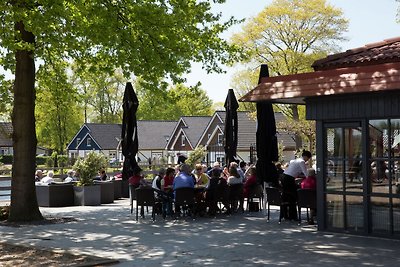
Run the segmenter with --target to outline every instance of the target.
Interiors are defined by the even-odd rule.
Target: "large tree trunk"
[[[14,88],[14,98],[13,117],[12,121],[13,127],[13,138],[14,158],[12,174],[11,195],[11,201],[9,221],[30,221],[43,219],[38,206],[36,195],[34,176],[35,174],[35,160],[37,139],[36,138],[34,109],[35,107],[35,69],[34,56],[32,51],[22,50],[16,50],[16,64]],[[18,22],[15,26],[16,30],[20,32],[22,40],[29,43],[34,43],[34,35],[26,31],[23,22]]]

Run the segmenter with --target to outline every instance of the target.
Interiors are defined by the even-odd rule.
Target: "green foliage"
[[[53,62],[41,66],[37,75],[38,78],[36,100],[36,108],[35,112],[38,144],[56,150],[59,154],[63,153],[67,144],[78,130],[82,122],[80,109],[77,103],[79,97],[76,91],[68,81],[66,71],[67,65],[59,61],[51,61]]]
[[[326,56],[327,54],[339,50],[335,42],[345,40],[343,34],[348,30],[348,21],[343,15],[343,11],[328,4],[326,0],[275,0],[255,17],[249,20],[243,27],[243,31],[233,36],[233,43],[243,46],[247,54],[247,58],[242,62],[258,65],[267,62],[271,76],[294,74],[312,71],[311,65],[316,60]],[[300,117],[300,111],[296,105],[280,105],[275,107],[277,108],[290,118],[294,119],[297,125],[306,125],[305,120]],[[255,88],[249,86],[254,80],[254,74],[250,72],[244,75],[245,79],[241,78],[241,85],[236,80],[235,83],[240,85],[240,90],[248,88]],[[300,135],[296,135],[296,148],[302,147]],[[246,85],[242,85],[244,80]]]
[[[285,120],[277,123],[277,127],[281,132],[285,132],[291,134],[296,134],[297,136],[301,136],[303,139],[307,141],[308,145],[307,151],[308,150],[314,153],[315,149],[316,135],[315,125],[315,121],[313,121],[302,119],[301,125],[299,122],[297,122],[290,118],[288,118]]]
[[[238,99],[242,97],[256,86],[257,86],[258,82],[259,71],[258,68],[253,70],[249,69],[243,70],[236,73],[233,77],[231,81],[231,87],[234,88],[236,94]],[[255,114],[256,108],[256,107],[255,103],[249,102],[239,102],[239,110],[243,111],[247,111],[251,112]]]
[[[207,95],[207,94],[204,90],[200,88],[201,84],[199,83],[191,87],[187,87],[181,84],[179,84],[174,87],[170,88],[169,93],[171,97],[172,101],[175,105],[181,115],[200,116],[209,115],[213,114],[211,108],[213,103],[211,99]]]
[[[46,156],[45,166],[48,167],[54,167],[54,162],[55,164],[54,158],[50,156],[48,156],[47,158]]]
[[[100,169],[102,169],[106,168],[108,163],[106,158],[103,154],[94,152],[91,152],[86,155],[86,158],[80,158],[76,161],[74,165],[74,169],[79,173],[79,180],[78,185],[83,186],[85,185],[89,185],[93,184],[93,179],[96,175]]]
[[[42,219],[37,203],[31,201],[35,192],[33,183],[28,180],[34,173],[34,167],[32,163],[35,159],[36,140],[34,111],[35,107],[35,62],[40,62],[43,67],[42,79],[51,78],[49,84],[42,82],[43,91],[63,90],[64,77],[55,77],[53,73],[56,68],[56,62],[74,61],[78,67],[89,66],[94,73],[104,72],[111,73],[120,66],[126,77],[139,77],[156,88],[159,82],[169,78],[174,82],[180,81],[183,74],[189,72],[192,62],[201,62],[207,71],[223,72],[219,65],[229,63],[241,56],[241,49],[220,38],[221,34],[237,21],[232,18],[225,22],[220,22],[222,14],[212,14],[211,3],[223,3],[223,0],[147,1],[59,0],[55,1],[0,1],[0,11],[2,22],[0,29],[0,62],[3,67],[15,74],[13,118],[15,135],[22,138],[13,140],[16,148],[23,144],[27,144],[24,149],[16,149],[14,165],[13,179],[19,187],[11,201],[12,209],[10,215],[12,221]],[[63,122],[77,122],[80,126],[79,120],[67,120],[64,111],[51,112],[54,116],[42,116],[50,125],[40,126],[39,144],[49,132],[56,133],[55,141],[51,136],[52,147],[61,153],[65,146],[68,134],[67,129],[74,128],[74,125],[68,125]],[[53,98],[42,99],[49,109],[55,108]],[[56,108],[69,107],[69,114],[76,114],[76,108],[64,103]],[[62,92],[52,93],[49,96],[62,95]],[[22,126],[28,117],[30,123]],[[50,131],[52,126],[61,131],[54,130]],[[55,71],[59,76],[64,72]]]
[[[72,74],[69,81],[73,84],[74,88],[77,88],[80,95],[79,101],[83,111],[84,111],[85,121],[97,122],[98,123],[119,123],[122,119],[122,102],[126,79],[120,69],[116,69],[112,74],[91,68],[91,66],[78,67],[76,64],[71,65]]]
[[[175,81],[179,80],[179,76],[190,68],[190,61],[202,62],[207,71],[222,71],[218,63],[228,63],[239,55],[240,50],[226,41],[220,38],[220,34],[237,22],[233,18],[221,23],[221,14],[212,14],[211,9],[211,0],[163,1],[113,1],[93,0],[89,2],[81,0],[73,1],[59,1],[53,2],[40,1],[40,5],[18,5],[3,0],[0,4],[3,25],[0,29],[1,42],[0,46],[4,48],[4,64],[6,68],[13,69],[15,65],[13,54],[17,49],[28,50],[34,50],[36,57],[42,59],[46,63],[55,58],[75,58],[78,65],[83,66],[91,62],[98,62],[98,64],[89,64],[92,70],[102,70],[106,72],[112,72],[117,65],[123,67],[126,74],[131,73],[142,77],[147,81],[158,81],[158,78],[169,76]],[[36,38],[35,45],[26,43],[20,40],[19,35],[14,30],[14,21],[22,21],[26,27]]]
[[[45,165],[47,161],[47,159],[50,157],[46,156],[36,156],[36,164],[39,165]]]
[[[204,147],[202,146],[198,146],[200,147],[195,148],[189,155],[185,163],[193,167],[198,163],[201,163],[206,155],[206,151]]]
[[[1,155],[0,158],[0,162],[4,164],[12,164],[13,160],[13,155]]]
[[[0,100],[1,98],[0,105],[0,120],[3,121],[11,121],[11,114],[13,98],[12,89],[12,81],[8,80],[4,80],[4,76],[0,74]]]
[[[58,158],[58,167],[64,167],[68,166],[68,161],[69,159],[67,155],[58,155],[57,160]]]
[[[293,74],[311,71],[311,65],[317,59],[324,57],[327,53],[337,51],[337,47],[334,42],[345,40],[342,34],[348,30],[348,21],[343,15],[343,11],[328,4],[326,0],[275,0],[255,17],[249,20],[243,28],[242,32],[234,35],[233,42],[242,46],[246,51],[248,56],[245,62],[261,63],[268,62],[270,69],[272,75],[280,75]]]
[[[190,87],[180,84],[171,87],[167,90],[146,90],[139,81],[135,85],[140,105],[137,113],[138,119],[145,120],[177,120],[182,116],[208,116],[212,114],[212,101],[204,90],[200,88],[200,84]]]

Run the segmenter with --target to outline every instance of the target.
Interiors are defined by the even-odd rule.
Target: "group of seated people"
[[[47,172],[45,172],[41,170],[36,170],[35,175],[35,182],[42,184],[50,184],[55,182],[54,176],[54,172],[51,170]],[[75,182],[79,180],[79,173],[71,169],[67,171],[67,175],[63,180],[62,182],[67,183]],[[99,170],[98,175],[92,180],[105,181],[109,178],[108,177],[104,169],[100,169],[102,170]]]
[[[240,168],[239,164],[235,162],[231,162],[227,167],[221,168],[219,162],[215,162],[212,168],[207,168],[207,166],[200,164],[196,164],[193,170],[188,164],[182,164],[175,168],[160,169],[157,176],[153,180],[151,186],[154,190],[156,198],[162,201],[162,209],[161,213],[165,216],[179,215],[180,211],[180,207],[173,208],[175,193],[179,188],[191,188],[195,189],[196,208],[193,210],[190,209],[189,213],[196,213],[202,216],[206,214],[214,216],[219,209],[217,203],[222,202],[224,206],[225,212],[229,214],[238,210],[243,210],[243,199],[247,198],[252,188],[257,185],[256,173],[254,165],[248,168]],[[129,184],[135,188],[142,186],[148,186],[141,172],[140,167],[133,171],[133,175],[129,179]],[[238,185],[240,189],[235,191],[233,196],[233,190],[229,190]],[[233,203],[232,199],[236,200]]]

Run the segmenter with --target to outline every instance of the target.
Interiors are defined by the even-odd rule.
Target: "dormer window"
[[[90,147],[92,142],[92,139],[91,138],[87,138],[87,146]]]
[[[77,145],[76,143],[77,147],[80,143],[81,141],[81,138],[77,138],[76,141],[77,139]]]
[[[182,133],[181,138],[181,146],[185,146],[185,137]]]

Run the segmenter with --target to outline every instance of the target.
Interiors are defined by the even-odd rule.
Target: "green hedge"
[[[13,160],[13,155],[1,155],[0,158],[0,162],[2,162],[4,164],[12,164]]]
[[[36,164],[39,165],[45,165],[46,161],[48,157],[49,156],[36,156]]]
[[[50,156],[36,156],[36,165],[45,165],[49,167],[53,167],[54,163],[54,158]],[[67,155],[59,155],[57,156],[58,162],[59,167],[64,167],[69,165],[72,166],[72,165]],[[0,162],[4,164],[12,164],[13,160],[13,155],[1,155],[0,158]]]

